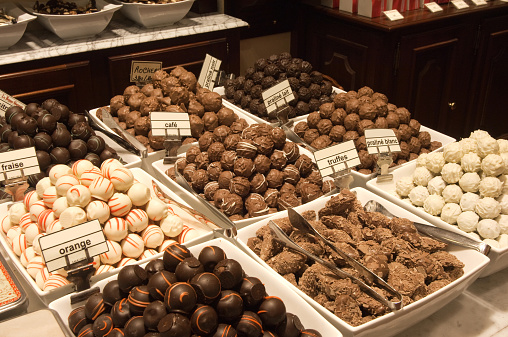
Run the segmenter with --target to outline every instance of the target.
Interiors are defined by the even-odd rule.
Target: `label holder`
[[[5,199],[1,202],[6,202],[10,201],[17,202],[22,201],[24,193],[29,186],[27,177],[24,172],[23,168],[20,167],[21,177],[15,178],[8,178],[6,172],[4,171],[0,173],[3,177],[4,182],[5,186],[5,192],[12,196],[12,200]],[[11,204],[7,207],[9,208],[13,205]]]
[[[377,179],[376,179],[378,183],[392,181],[393,179],[393,175],[389,173],[388,172],[389,168],[393,162],[392,152],[384,152],[378,154],[378,159],[376,164],[378,169],[379,175],[378,173]]]
[[[164,142],[165,154],[163,161],[164,164],[174,164],[178,158],[178,150],[182,145],[182,137],[180,133],[180,129],[177,129],[177,135],[168,134],[168,129],[165,129],[165,138]]]
[[[333,178],[335,186],[335,190],[330,191],[329,193],[331,194],[337,192],[339,192],[344,189],[349,189],[350,184],[352,183],[354,179],[351,173],[352,169],[348,167],[347,161],[346,160],[343,164],[345,165],[345,169],[344,169],[337,171],[335,170],[334,166],[331,166],[332,172],[331,177]]]

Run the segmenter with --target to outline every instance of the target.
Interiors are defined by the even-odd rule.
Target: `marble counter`
[[[224,14],[215,13],[203,15],[198,15],[191,12],[183,19],[170,26],[154,28],[145,28],[124,17],[121,13],[117,12],[105,30],[93,37],[69,41],[65,41],[42,27],[36,21],[29,23],[27,30],[19,42],[5,51],[0,51],[0,65],[4,65],[54,57],[136,44],[180,37],[249,26],[247,22]]]

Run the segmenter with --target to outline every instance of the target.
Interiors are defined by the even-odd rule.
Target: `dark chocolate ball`
[[[51,136],[48,133],[44,132],[38,132],[34,137],[35,146],[37,150],[40,150],[48,152],[49,151],[53,148],[53,144]]]
[[[175,312],[179,313],[188,314],[193,310],[197,302],[197,296],[195,291],[193,287],[189,284],[185,282],[177,282],[172,285],[166,292],[164,302],[169,312]]]
[[[93,135],[87,140],[86,144],[88,151],[99,155],[104,151],[105,147],[105,142],[103,138],[95,135]]]
[[[36,153],[37,158],[39,165],[41,171],[44,171],[51,165],[52,161],[51,157],[49,153],[45,151],[37,150]]]
[[[80,114],[75,113],[71,113],[69,116],[67,125],[71,128],[76,124],[80,122],[86,122],[87,120],[85,116]]]
[[[216,330],[218,323],[218,316],[214,308],[210,306],[206,305],[202,305],[197,308],[193,313],[190,318],[191,328],[194,333],[200,336],[207,336]]]
[[[133,316],[132,318],[127,321],[124,327],[124,333],[125,337],[142,337],[147,333],[144,321],[143,316]]]
[[[101,161],[102,162],[107,160],[108,159],[115,158],[118,156],[115,150],[111,148],[106,146],[106,148],[100,153],[99,157]]]
[[[304,328],[299,318],[295,315],[291,313],[286,313],[286,317],[283,321],[277,328],[277,334],[281,336],[294,337],[299,337],[301,332]]]
[[[50,98],[51,99],[47,99],[41,104],[42,108],[48,110],[48,111],[54,106],[59,103],[56,99]]]
[[[67,129],[64,124],[60,123],[58,123],[56,128],[52,135],[51,135],[54,146],[61,147],[67,147],[69,144],[72,138],[71,139],[71,134]]]
[[[239,262],[233,259],[225,259],[217,263],[213,271],[214,274],[217,275],[221,283],[223,289],[231,289],[239,285],[243,278],[244,274],[243,270]]]
[[[122,291],[126,292],[130,292],[133,287],[139,286],[145,284],[148,280],[148,276],[146,272],[143,268],[138,265],[127,265],[121,269],[118,275],[118,281],[119,287]]]
[[[144,323],[147,328],[151,330],[156,330],[158,324],[163,317],[167,315],[167,311],[165,305],[162,301],[157,300],[150,303],[146,308],[143,313],[143,317]]]
[[[175,272],[177,265],[186,258],[193,256],[190,251],[185,246],[175,243],[166,248],[163,254],[163,259],[164,265],[166,270],[173,272]]]
[[[133,316],[139,316],[143,314],[143,312],[150,302],[150,293],[147,285],[142,285],[133,287],[129,293],[128,299],[130,311]]]
[[[37,120],[37,125],[39,129],[40,132],[45,132],[49,134],[51,134],[56,130],[57,124],[57,119],[52,115],[48,113],[45,114],[40,116]]]
[[[175,274],[178,280],[182,282],[189,282],[190,279],[196,275],[204,272],[204,268],[197,258],[193,257],[186,258],[178,264],[175,270]]]
[[[205,271],[209,272],[213,272],[216,264],[222,260],[226,259],[226,255],[223,249],[217,246],[205,246],[200,252],[198,259],[204,267]]]
[[[240,287],[240,291],[239,292],[242,298],[245,307],[251,309],[256,309],[266,295],[265,287],[259,279],[255,277],[245,277]]]
[[[148,262],[148,263],[145,267],[145,271],[146,271],[149,278],[158,272],[164,270],[164,264],[162,259],[155,259]]]
[[[113,330],[114,326],[111,315],[108,313],[104,313],[99,316],[94,322],[92,327],[95,337],[101,337],[106,336]]]
[[[12,124],[12,122],[11,121],[14,116],[20,114],[25,114],[25,112],[21,107],[12,105],[14,106],[11,106],[5,110],[5,114],[6,122],[10,124]]]
[[[8,138],[12,131],[10,124],[5,124],[7,125],[3,125],[0,129],[0,136],[1,140],[3,143],[7,143],[8,142]]]
[[[85,311],[85,306],[81,306],[77,308],[73,310],[72,310],[68,317],[68,325],[72,332],[73,332],[76,336],[79,332],[85,325],[89,323],[89,321],[86,316]]]
[[[95,166],[100,167],[101,163],[101,159],[100,158],[97,154],[93,153],[87,153],[87,156],[86,154],[85,159],[90,161]]]
[[[95,337],[94,333],[93,332],[93,327],[92,323],[88,323],[90,324],[87,324],[79,331],[78,336],[81,337]]]
[[[61,147],[55,147],[55,148],[51,150],[50,156],[53,164],[67,164],[70,160],[70,156],[69,152],[67,148]]]
[[[108,334],[108,337],[124,337],[125,335],[124,330],[125,329],[116,327]]]
[[[280,323],[286,318],[286,309],[285,305],[281,299],[277,297],[273,296],[267,296],[259,306],[258,312],[257,312],[262,321],[264,326],[271,327],[276,327]]]
[[[112,280],[107,283],[102,290],[104,302],[109,305],[112,306],[118,301],[127,296],[127,294],[121,290],[120,290],[118,282],[118,280]]]
[[[83,140],[79,139],[75,139],[70,142],[68,149],[70,156],[72,160],[76,160],[83,159],[86,155],[88,151],[87,146],[87,145]]]
[[[91,127],[89,126],[87,122],[78,122],[73,126],[71,130],[71,134],[74,139],[81,139],[85,141],[89,141],[87,140],[93,135],[93,131]]]
[[[189,337],[191,334],[191,328],[189,319],[183,315],[176,313],[170,313],[161,319],[156,329],[161,333],[161,336],[166,337],[177,337],[175,336],[182,337]]]
[[[37,133],[37,123],[35,119],[31,117],[27,116],[18,121],[17,128],[18,133],[21,134],[28,135],[32,137]]]
[[[148,284],[148,288],[151,296],[155,299],[160,300],[164,300],[165,293],[170,286],[178,281],[174,273],[170,272],[166,270],[161,270],[153,274],[149,279]]]
[[[9,121],[11,126],[11,127],[13,130],[17,130],[19,121],[29,116],[22,112],[20,113],[14,113],[14,114],[10,116],[10,119],[6,119],[8,123]]]
[[[104,302],[102,293],[95,293],[88,298],[85,304],[85,314],[88,319],[93,320],[97,319],[102,313],[106,311],[107,306]]]
[[[28,103],[25,107],[24,111],[25,111],[26,114],[33,117],[32,115],[33,113],[42,109],[38,103]]]
[[[221,285],[220,281],[216,275],[212,273],[208,272],[204,272],[194,276],[189,282],[196,292],[199,303],[203,303],[208,304],[212,303],[215,299],[219,297],[221,293]]]
[[[239,336],[252,337],[256,337],[260,336],[263,330],[262,327],[262,322],[258,315],[251,311],[245,311],[242,316],[236,327]]]
[[[300,336],[298,337],[322,337],[321,333],[313,329],[305,329],[303,331],[302,329]]]
[[[8,138],[8,143],[11,148],[15,147],[14,146],[14,140],[18,138],[18,132],[14,130],[11,130],[13,131],[9,133]]]
[[[13,144],[13,148],[15,149],[19,149],[31,147],[35,146],[35,142],[32,137],[31,137],[27,135],[20,135],[14,139]]]
[[[244,307],[242,298],[238,292],[230,290],[225,290],[221,292],[221,297],[217,303],[216,308],[221,321],[230,322],[236,321],[239,317],[240,319]]]
[[[212,337],[237,337],[237,332],[233,326],[228,324],[220,323],[222,324],[219,324],[216,330],[215,334],[212,335]]]
[[[132,316],[130,312],[130,305],[127,298],[123,298],[115,303],[112,308],[111,310],[111,314],[113,321],[114,325],[118,327],[123,327],[125,324]]]
[[[69,116],[70,112],[67,106],[59,103],[55,104],[51,107],[52,108],[47,109],[56,119],[57,121],[65,123],[68,121]]]

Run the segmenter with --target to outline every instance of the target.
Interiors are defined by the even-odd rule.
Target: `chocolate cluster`
[[[420,131],[421,124],[416,120],[411,118],[410,112],[405,108],[397,106],[388,102],[388,98],[382,93],[374,92],[370,87],[363,87],[356,91],[336,94],[332,102],[328,102],[321,105],[309,114],[306,121],[302,121],[295,124],[294,131],[306,142],[318,150],[338,143],[353,140],[359,155],[361,163],[357,168],[361,173],[368,174],[376,171],[377,156],[368,154],[364,131],[368,129],[392,129],[400,143],[401,152],[392,153],[393,161],[392,166],[400,165],[417,158],[419,154],[434,151],[443,145],[439,141],[431,141],[431,135],[426,131]]]
[[[241,336],[248,337],[274,336],[287,337],[311,336],[320,337],[320,333],[312,329],[305,330],[297,316],[287,311],[284,302],[276,296],[268,296],[261,280],[256,277],[246,275],[239,262],[226,256],[225,252],[219,246],[206,246],[196,258],[185,246],[175,244],[166,248],[162,259],[152,260],[143,268],[138,265],[127,265],[119,272],[118,278],[107,283],[102,291],[89,297],[84,306],[74,309],[68,316],[68,326],[76,336],[87,337],[115,337],[119,336],[132,337],[154,336],[169,337],[175,336],[182,337],[198,336],[225,337]]]
[[[74,113],[65,105],[60,103],[55,99],[47,99],[42,104],[30,103],[23,109],[14,105],[7,109],[4,117],[0,118],[0,152],[31,147],[35,147],[40,169],[44,177],[55,164],[71,164],[80,159],[86,159],[90,161],[96,166],[100,167],[102,162],[111,158],[117,158],[117,152],[107,145],[102,137],[96,135],[88,123],[84,115]],[[33,181],[33,187],[37,181]]]
[[[33,7],[34,11],[38,13],[44,14],[59,15],[68,15],[87,14],[97,12],[99,11],[96,4],[96,0],[90,0],[87,4],[83,6],[79,6],[74,2],[70,2],[59,0],[50,0],[46,4],[36,1]]]
[[[446,244],[419,234],[411,221],[401,218],[388,218],[380,213],[364,211],[361,204],[349,190],[344,190],[327,202],[325,207],[317,211],[307,211],[302,214],[324,237],[332,242],[340,249],[370,269],[403,295],[403,304],[407,305],[436,291],[463,275],[464,264],[446,250]],[[339,278],[317,263],[313,263],[304,256],[291,250],[283,249],[274,239],[267,224],[256,232],[257,236],[248,239],[248,246],[278,273],[309,296],[350,325],[357,326],[390,312],[388,308],[361,290],[358,285],[347,278]],[[292,226],[288,218],[274,220],[280,228],[299,245],[313,254],[333,263],[343,270],[358,277],[363,277],[335,252],[313,240],[310,236],[299,231]]]
[[[282,128],[275,128],[267,124],[240,125],[236,121],[231,127],[221,126],[212,131],[207,131],[199,138],[198,145],[189,148],[185,157],[180,159],[166,173],[174,179],[175,166],[194,189],[234,221],[276,212],[290,207],[294,207],[318,198],[331,189],[331,185],[324,184],[316,165],[309,156],[300,153],[299,147],[294,143],[286,140],[286,136]]]
[[[227,80],[224,86],[226,98],[243,109],[264,119],[272,121],[276,120],[276,116],[268,116],[267,111],[261,93],[278,83],[287,79],[293,92],[295,99],[289,103],[289,118],[307,114],[313,111],[318,110],[320,105],[328,102],[332,102],[333,96],[332,83],[324,79],[321,73],[313,69],[310,63],[299,58],[293,58],[289,53],[285,52],[278,55],[272,55],[268,58],[261,58],[256,61],[253,67],[248,67],[244,76],[239,76],[231,80]]]
[[[164,149],[164,137],[152,137],[149,113],[153,111],[182,112],[187,112],[189,115],[192,137],[185,139],[183,144],[195,142],[201,135],[207,131],[213,132],[218,126],[238,127],[246,124],[245,120],[239,118],[234,111],[222,105],[222,99],[220,95],[201,87],[197,82],[195,75],[181,67],[177,67],[168,72],[162,70],[156,71],[152,77],[152,83],[147,84],[140,88],[134,84],[124,89],[123,95],[114,96],[110,101],[110,106],[102,109],[108,109],[113,117],[122,128],[136,137],[151,152]],[[102,111],[100,108],[97,112],[97,117],[102,119]]]

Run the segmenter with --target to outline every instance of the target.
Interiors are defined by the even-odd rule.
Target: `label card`
[[[470,6],[463,0],[451,0],[452,3],[456,9],[462,9],[467,8]]]
[[[198,83],[203,87],[208,89],[212,91],[215,85],[217,79],[217,75],[221,65],[222,61],[216,58],[215,58],[208,54],[207,53],[198,79]]]
[[[34,147],[30,147],[32,148],[28,148],[5,152],[2,155],[0,159],[0,181],[21,177],[21,169],[23,169],[23,174],[26,176],[35,174],[40,173],[39,165]]]
[[[136,83],[145,84],[151,81],[153,73],[157,71],[162,69],[162,62],[142,61],[136,61],[132,60],[131,66],[130,81]]]
[[[281,107],[291,101],[295,99],[294,95],[288,80],[284,80],[283,82],[279,83],[272,87],[262,92],[262,96],[265,106],[267,110],[268,114],[272,113],[277,110],[277,108]]]
[[[472,0],[473,3],[478,6],[483,5],[487,5],[487,2],[484,0]]]
[[[154,136],[191,136],[191,131],[189,117],[188,113],[176,112],[151,112],[150,115],[152,134]]]
[[[391,9],[393,10],[384,11],[383,13],[390,21],[394,21],[399,20],[404,18],[400,12],[396,9]]]
[[[390,129],[365,129],[365,137],[367,148],[369,154],[374,154],[396,152],[400,152],[401,150],[398,140],[395,135],[394,131]]]
[[[25,104],[6,93],[4,91],[0,90],[0,115],[5,117],[5,113],[8,108],[12,106],[16,106],[20,107],[24,109],[26,105]]]
[[[107,245],[106,240],[99,221],[97,219],[88,222],[48,234],[39,238],[39,242],[41,249],[43,258],[47,267],[49,273],[67,266],[66,256],[68,257],[69,265],[80,261],[86,260],[86,255],[85,250],[88,250],[89,258],[107,252],[109,249]]]
[[[322,176],[323,177],[332,175],[337,172],[360,165],[361,163],[353,140],[352,140],[339,144],[314,152],[314,156],[319,170]]]
[[[441,11],[443,11],[443,8],[435,2],[429,2],[431,3],[426,3],[424,4],[427,9],[433,13]]]

